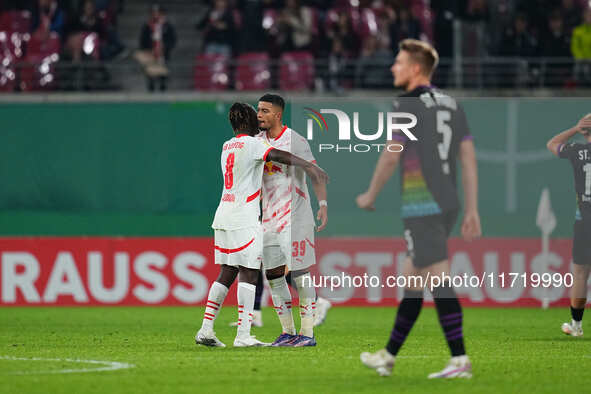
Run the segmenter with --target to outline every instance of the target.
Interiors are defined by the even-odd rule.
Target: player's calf
[[[314,325],[314,317],[316,306],[316,293],[312,283],[311,277],[309,271],[294,271],[292,275],[296,284],[297,290],[299,295],[300,305],[301,327],[300,334],[305,337],[312,338],[314,337],[313,329]]]

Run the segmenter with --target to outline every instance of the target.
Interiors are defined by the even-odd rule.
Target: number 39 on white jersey
[[[211,228],[218,230],[236,230],[251,227],[257,225],[260,214],[259,203],[264,166],[268,153],[274,148],[262,140],[245,134],[240,134],[224,143],[221,156],[221,166],[224,183],[221,199]]]

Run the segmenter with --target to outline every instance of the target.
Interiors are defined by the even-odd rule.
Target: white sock
[[[209,292],[203,319],[202,328],[209,329],[213,329],[214,323],[221,308],[228,292],[228,288],[222,284],[216,281],[214,281],[211,286]]]
[[[582,320],[580,321],[575,321],[573,318],[572,320],[572,324],[571,324],[573,328],[581,328],[582,326]]]
[[[268,281],[271,289],[272,300],[282,327],[283,332],[292,335],[296,335],[295,325],[292,313],[292,300],[290,291],[284,276],[274,279]]]
[[[237,291],[238,305],[238,320],[237,337],[246,337],[250,336],[250,332],[253,316],[254,303],[256,288],[256,286],[245,282],[239,282]]]
[[[461,356],[456,356],[451,358],[452,361],[463,365],[464,364],[465,364],[470,361],[469,360],[467,355],[459,355]]]
[[[313,286],[310,273],[306,273],[299,276],[293,281],[295,281],[299,296],[301,323],[301,329],[300,334],[309,337],[313,337],[314,316],[316,307],[316,294],[315,289]]]

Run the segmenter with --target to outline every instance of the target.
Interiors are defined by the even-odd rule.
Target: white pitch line
[[[61,362],[65,362],[102,365],[103,366],[92,368],[64,369],[59,370],[39,371],[19,371],[4,373],[7,374],[21,375],[36,374],[54,374],[77,373],[95,372],[112,371],[122,369],[126,369],[135,367],[135,365],[127,363],[107,361],[93,360],[70,359],[68,358],[64,359],[54,358],[39,358],[37,357],[29,358],[6,356],[0,356],[0,360],[21,361],[40,361]]]

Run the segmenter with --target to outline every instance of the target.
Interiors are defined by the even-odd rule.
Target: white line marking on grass
[[[21,361],[39,361],[64,362],[90,364],[98,365],[97,367],[91,368],[63,369],[59,370],[37,371],[17,371],[5,373],[6,374],[22,375],[37,374],[55,374],[78,373],[95,372],[112,371],[122,369],[126,369],[135,367],[135,365],[127,363],[107,361],[91,360],[71,359],[67,358],[63,359],[55,358],[40,358],[36,357],[30,358],[6,356],[0,356],[0,360]]]

